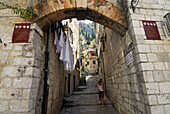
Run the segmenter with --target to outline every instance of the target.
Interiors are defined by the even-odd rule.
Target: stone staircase
[[[116,114],[116,113],[109,100],[108,98],[107,101],[106,99],[104,108],[101,107],[101,104],[98,96],[97,85],[98,77],[88,77],[87,82],[87,86],[79,86],[77,90],[79,90],[80,91],[75,91],[72,95],[66,98],[65,99],[64,101],[62,110],[60,114],[82,114],[80,113],[87,114],[85,113],[89,114],[89,111],[92,114]]]
[[[65,98],[64,108],[65,107],[69,107],[84,106],[92,106],[101,105],[100,101],[98,97],[98,93],[96,88],[89,88],[91,89],[86,89],[83,91],[74,92],[70,97]],[[108,99],[107,99],[105,103],[105,105],[111,105],[111,104]],[[86,87],[85,85],[84,87]]]

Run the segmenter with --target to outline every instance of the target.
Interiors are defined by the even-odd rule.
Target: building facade
[[[79,50],[80,52],[79,37],[79,26],[80,28],[78,20],[75,18],[71,19],[67,19],[62,21],[62,23],[68,27],[69,38],[71,47],[72,47],[72,52],[74,56],[73,57],[74,61],[73,59],[74,64],[73,62],[74,70],[72,72],[68,71],[66,71],[64,72],[65,78],[64,96],[68,96],[72,94],[76,89],[79,85],[79,80],[80,72],[77,68],[77,66],[76,68],[77,60],[79,60],[80,55]],[[67,34],[67,31],[66,32]]]
[[[98,63],[96,53],[96,51],[90,51],[86,50],[88,51],[84,58],[84,69],[87,73],[92,74],[96,74],[98,69]]]

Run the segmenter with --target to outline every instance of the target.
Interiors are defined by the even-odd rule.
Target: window
[[[96,61],[93,61],[93,64],[96,64]]]

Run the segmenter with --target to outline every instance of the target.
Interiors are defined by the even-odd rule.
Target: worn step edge
[[[66,104],[62,107],[71,107],[84,106],[94,106],[101,105],[101,103],[96,103],[98,104],[94,103],[96,104]],[[105,103],[105,105],[111,105],[111,103]]]

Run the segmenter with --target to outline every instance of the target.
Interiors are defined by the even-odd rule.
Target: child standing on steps
[[[103,84],[102,80],[101,78],[98,82],[97,89],[98,87],[99,94],[99,98],[101,102],[102,107],[104,107],[104,102],[103,104],[104,100],[104,82]]]

